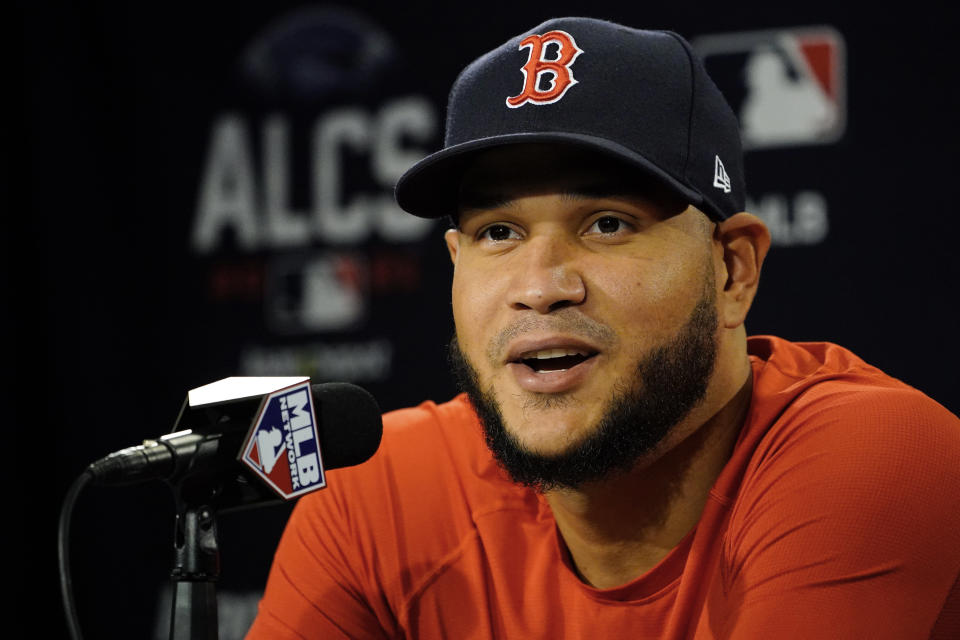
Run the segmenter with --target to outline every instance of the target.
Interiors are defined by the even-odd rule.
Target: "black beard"
[[[498,403],[492,390],[481,390],[475,368],[468,362],[454,336],[449,346],[449,360],[460,389],[466,392],[483,425],[487,445],[498,462],[517,483],[542,491],[564,488],[576,489],[585,483],[601,479],[615,473],[628,471],[663,440],[670,430],[703,400],[713,371],[717,352],[716,330],[718,325],[713,295],[706,294],[698,303],[686,324],[674,339],[656,348],[637,363],[635,379],[622,381],[615,386],[603,418],[590,436],[569,450],[555,455],[542,455],[525,449],[505,427]]]

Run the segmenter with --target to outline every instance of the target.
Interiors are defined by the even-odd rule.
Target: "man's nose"
[[[511,265],[512,277],[508,300],[509,306],[518,310],[529,309],[542,313],[548,313],[560,308],[583,303],[586,297],[586,288],[576,258],[577,250],[572,241],[566,238],[546,235],[528,240],[521,249],[518,264]]]

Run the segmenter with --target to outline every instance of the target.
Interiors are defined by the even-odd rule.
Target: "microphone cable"
[[[62,599],[68,628],[72,640],[82,640],[73,594],[69,556],[70,530],[72,514],[77,497],[82,490],[93,478],[93,473],[86,469],[73,483],[67,493],[62,504],[58,532],[58,543],[59,573]]]

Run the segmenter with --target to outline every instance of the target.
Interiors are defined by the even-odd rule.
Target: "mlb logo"
[[[270,328],[279,333],[306,333],[343,330],[353,328],[365,318],[368,293],[368,266],[363,256],[347,252],[332,252],[316,255],[292,255],[273,262],[268,272],[266,292],[267,302],[265,309]]]
[[[322,462],[315,410],[309,381],[273,392],[266,397],[241,453],[240,461],[256,474],[282,498],[288,500],[325,486],[325,477]]]
[[[693,40],[692,45],[703,60],[707,71],[731,105],[740,122],[743,147],[748,150],[833,143],[843,136],[846,124],[845,46],[842,36],[833,27],[817,27],[707,35]]]

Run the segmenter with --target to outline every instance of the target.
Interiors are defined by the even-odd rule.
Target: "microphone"
[[[310,384],[309,378],[255,378],[233,377],[190,390],[171,433],[113,453],[89,465],[87,471],[95,484],[129,484],[158,478],[176,485],[189,496],[190,491],[213,497],[219,509],[245,507],[279,499],[290,500],[326,485],[325,470],[352,466],[364,462],[376,452],[382,436],[382,416],[376,400],[363,388],[345,383]]]
[[[89,465],[70,488],[61,508],[58,539],[61,593],[71,637],[80,639],[79,625],[73,600],[68,545],[71,515],[76,497],[87,483],[126,484],[155,479],[165,480],[173,486],[178,512],[175,532],[174,599],[170,637],[216,635],[217,621],[214,581],[220,573],[214,514],[294,498],[326,486],[325,470],[361,464],[376,452],[382,436],[382,415],[374,398],[362,388],[344,383],[310,384],[309,378],[255,378],[233,377],[190,390],[171,433],[113,453]]]

